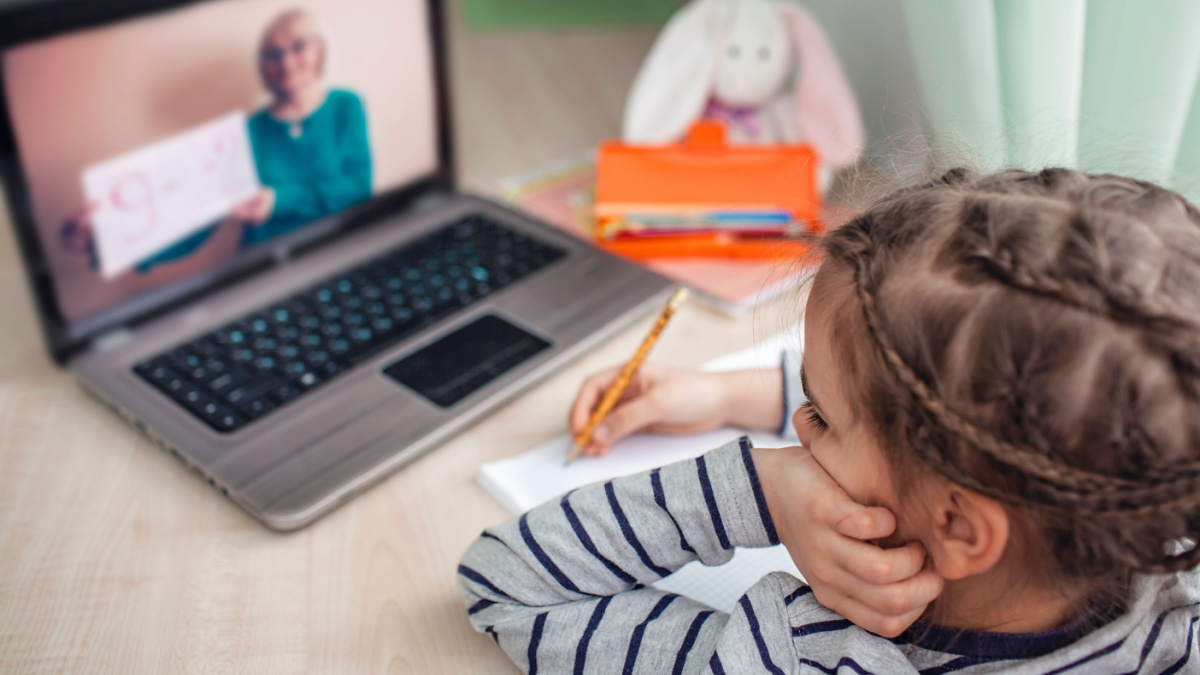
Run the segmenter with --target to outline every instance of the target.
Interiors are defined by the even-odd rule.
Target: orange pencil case
[[[596,170],[595,218],[597,243],[608,250],[635,259],[689,257],[752,258],[793,258],[809,248],[794,235],[821,230],[821,203],[817,180],[818,157],[809,145],[733,146],[726,143],[724,122],[703,119],[693,125],[683,143],[656,146],[630,145],[617,141],[604,142],[598,148]]]

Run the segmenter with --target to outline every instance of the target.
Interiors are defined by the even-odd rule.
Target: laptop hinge
[[[131,329],[125,327],[121,327],[96,336],[91,342],[92,349],[99,352],[104,352],[114,350],[126,344],[132,340],[134,333]]]
[[[412,210],[418,213],[429,212],[441,207],[451,200],[452,193],[440,191],[434,191],[423,195],[415,200],[412,204]]]

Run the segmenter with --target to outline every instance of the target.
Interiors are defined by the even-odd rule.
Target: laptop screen
[[[28,204],[60,314],[69,326],[93,323],[121,307],[150,304],[170,290],[197,286],[287,238],[333,226],[330,218],[373,197],[431,175],[438,167],[434,62],[425,0],[221,0],[184,6],[22,44],[3,52],[4,93],[28,194]]]

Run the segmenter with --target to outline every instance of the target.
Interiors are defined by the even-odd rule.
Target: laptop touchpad
[[[449,407],[536,354],[550,347],[550,343],[528,333],[493,315],[486,315],[383,369],[385,374],[417,392],[440,407]]]

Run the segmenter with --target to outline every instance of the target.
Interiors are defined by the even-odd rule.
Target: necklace
[[[303,126],[301,120],[296,120],[289,123],[288,133],[291,138],[296,139],[300,138],[303,133]]]

